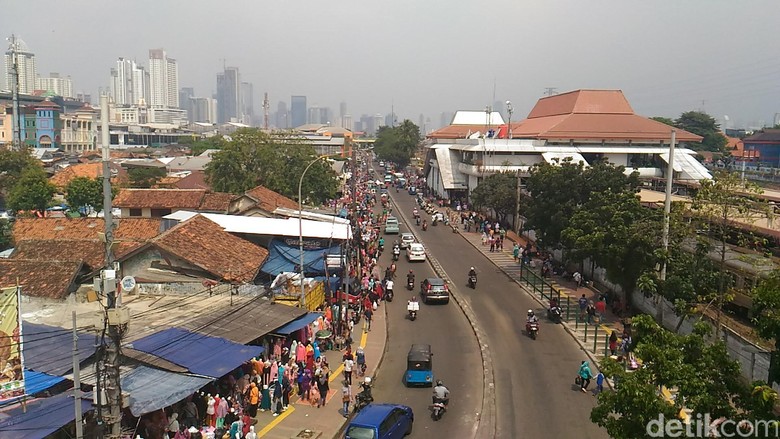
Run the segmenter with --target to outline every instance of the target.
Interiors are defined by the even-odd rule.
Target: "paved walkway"
[[[608,338],[613,330],[618,330],[618,335],[622,334],[623,326],[620,319],[607,307],[606,313],[599,317],[598,324],[584,324],[577,321],[579,311],[577,301],[584,293],[586,298],[595,302],[599,299],[599,292],[588,287],[577,288],[573,281],[564,280],[559,276],[553,276],[546,279],[560,294],[566,328],[589,354],[593,354],[593,361],[599,359],[608,353]],[[512,253],[512,242],[507,238],[503,250],[490,252],[489,245],[482,245],[482,237],[480,233],[463,231],[461,226],[460,235],[473,246],[481,252],[508,276],[514,280],[537,299],[545,310],[549,305],[548,300],[538,291],[521,279],[521,270],[530,270],[540,276],[540,269],[528,266],[523,267],[514,260]],[[536,260],[534,265],[538,268],[541,264],[541,260]],[[539,315],[542,319],[546,318],[546,310],[544,315]],[[568,302],[569,312],[566,311]]]
[[[291,397],[291,404],[285,412],[274,418],[270,412],[258,412],[257,418],[258,422],[255,426],[258,437],[280,439],[300,438],[313,439],[328,439],[338,437],[348,420],[342,414],[341,385],[343,378],[342,351],[325,351],[325,355],[333,369],[330,380],[330,390],[324,407],[318,408],[307,401],[300,400],[297,395]],[[375,314],[370,332],[363,331],[364,317],[354,331],[353,353],[359,345],[363,347],[368,365],[366,375],[375,378],[384,354],[387,335],[386,308],[383,303]],[[362,378],[353,373],[353,395],[357,395]],[[360,340],[356,340],[360,334]]]

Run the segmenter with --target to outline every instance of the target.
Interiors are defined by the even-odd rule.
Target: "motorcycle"
[[[468,286],[473,289],[475,289],[477,281],[477,277],[474,275],[470,275],[468,281]]]
[[[412,291],[414,287],[414,280],[413,278],[409,278],[407,281],[407,289],[410,291]]]
[[[527,322],[526,325],[526,331],[530,338],[536,340],[539,329],[539,325],[538,322]]]
[[[416,221],[416,225],[419,226],[421,222],[420,218],[418,215],[415,220]]]
[[[393,261],[398,261],[400,256],[400,249],[398,248],[394,248],[393,251]]]
[[[431,407],[432,412],[431,416],[434,421],[439,421],[445,412],[446,412],[447,406],[443,401],[439,400],[435,400]]]
[[[353,411],[354,413],[358,412],[374,401],[373,397],[371,393],[370,386],[366,386],[365,384],[361,384],[361,388],[362,386],[364,390],[357,394],[355,398],[355,403]]]
[[[409,310],[408,313],[410,320],[412,321],[416,320],[417,312],[418,311],[413,310]]]
[[[550,307],[547,311],[548,319],[557,324],[560,324],[562,321],[562,312],[560,308],[561,307],[554,306]]]
[[[422,226],[422,230],[425,231],[427,231],[427,222],[423,222]]]
[[[385,294],[385,300],[388,302],[392,302],[394,295],[393,290],[387,290]]]

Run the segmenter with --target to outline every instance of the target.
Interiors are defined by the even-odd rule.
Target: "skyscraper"
[[[166,52],[162,49],[150,49],[149,54],[150,90],[151,106],[162,108],[179,108],[179,95],[178,68],[175,60],[167,57]]]
[[[38,77],[36,80],[36,89],[48,91],[53,93],[59,96],[71,98],[73,97],[73,88],[71,79],[69,76],[64,78],[57,73],[52,72],[49,77]]]
[[[149,77],[148,73],[142,66],[138,66],[134,61],[120,57],[116,63],[116,68],[111,68],[111,75],[110,92],[114,102],[119,105],[137,105],[142,102],[149,103]]]
[[[339,108],[339,117],[341,118],[345,118],[343,117],[347,116],[347,103],[345,102],[341,102]]]
[[[306,96],[291,96],[291,121],[290,128],[296,128],[303,125],[307,124],[307,100]]]
[[[31,94],[35,88],[37,75],[37,68],[35,56],[29,49],[24,41],[19,38],[14,37],[9,45],[8,49],[5,53],[5,88],[10,91],[14,82],[13,77],[14,55],[15,54],[18,77],[19,94]]]
[[[217,98],[218,110],[217,115],[218,123],[225,123],[233,121],[238,121],[241,113],[240,103],[241,101],[240,86],[241,84],[239,71],[237,67],[226,67],[223,73],[217,74]]]
[[[191,97],[192,99],[194,96],[194,88],[190,87],[182,87],[178,93],[179,105],[181,109],[187,111],[189,122],[195,122],[192,118],[193,114]]]
[[[252,83],[242,82],[240,90],[241,96],[241,118],[243,123],[251,125],[254,125],[254,118],[255,114],[254,109],[254,92]]]
[[[279,101],[277,106],[277,110],[275,116],[275,126],[280,129],[289,129],[290,117],[287,105],[285,101]]]

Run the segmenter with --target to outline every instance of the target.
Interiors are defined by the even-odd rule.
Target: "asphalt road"
[[[422,209],[420,214],[429,220],[429,229],[420,234],[423,243],[444,268],[453,285],[469,303],[475,312],[478,323],[487,335],[489,348],[493,358],[497,404],[497,438],[537,437],[560,438],[608,438],[607,432],[590,422],[590,412],[595,403],[595,398],[572,385],[581,360],[588,360],[577,343],[560,327],[549,322],[546,318],[545,310],[476,249],[445,225],[430,227],[430,219]],[[416,198],[403,192],[398,194],[393,190],[391,194],[395,209],[402,209],[407,218],[411,218]],[[533,309],[540,317],[541,324],[538,338],[534,341],[524,334],[525,318],[528,309]],[[454,321],[464,320],[460,312],[437,317],[437,323],[445,327],[461,326]],[[478,286],[473,290],[466,285],[468,269],[474,265],[478,274]],[[459,350],[469,359],[479,355],[472,348],[464,349],[453,335],[453,350]]]
[[[414,294],[419,298],[419,282],[425,278],[436,276],[428,262],[407,262],[403,250],[401,257],[397,263],[397,271],[393,302],[385,303],[388,315],[388,334],[385,356],[378,373],[374,389],[375,401],[405,404],[413,409],[415,416],[414,428],[410,438],[430,438],[430,434],[450,438],[469,438],[473,436],[482,402],[482,380],[480,351],[474,334],[464,315],[453,301],[445,305],[428,305],[421,303],[418,318],[414,321],[408,320],[406,309],[407,300]],[[406,357],[410,346],[415,343],[431,344],[433,354],[433,370],[435,379],[442,379],[451,392],[451,399],[448,411],[440,421],[435,422],[430,418],[431,388],[406,388],[402,381],[406,366]],[[381,271],[392,263],[392,243],[399,235],[385,235],[385,251],[380,258]],[[416,276],[415,290],[406,290],[406,274],[411,268]],[[409,226],[401,221],[401,233],[409,230]]]

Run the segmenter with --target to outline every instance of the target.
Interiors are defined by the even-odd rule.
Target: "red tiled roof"
[[[457,139],[465,138],[477,132],[485,133],[488,129],[487,125],[452,125],[444,127],[432,132],[427,135],[428,138]]]
[[[570,92],[541,98],[528,115],[528,119],[576,113],[584,114],[635,114],[621,90],[577,90]]]
[[[258,207],[268,212],[272,212],[279,207],[293,209],[298,209],[298,203],[286,197],[263,186],[258,186],[249,190],[245,194],[258,202]]]
[[[175,189],[122,189],[113,201],[114,207],[127,208],[184,209],[198,209],[205,194],[205,190]]]
[[[211,211],[225,213],[228,211],[231,202],[236,196],[229,193],[212,193],[206,192],[199,208],[200,211]]]
[[[64,188],[72,179],[79,177],[98,178],[102,177],[102,162],[96,162],[94,163],[83,163],[71,165],[58,172],[48,180],[58,188]],[[111,179],[113,183],[122,183],[128,181],[127,170],[116,164],[110,163],[111,169],[117,172],[117,176]]]
[[[191,174],[183,178],[172,184],[173,187],[180,189],[200,189],[211,190],[210,185],[206,182],[205,175],[204,171],[193,171]]]
[[[173,227],[154,240],[153,244],[162,250],[178,257],[195,265],[208,272],[228,281],[251,282],[268,255],[267,250],[250,242],[225,232],[220,226],[201,215],[197,215],[192,218]]]
[[[105,244],[98,240],[48,240],[26,239],[16,243],[11,259],[47,261],[82,261],[91,270],[95,270],[105,265]],[[114,258],[120,258],[144,245],[140,242],[119,242],[113,248]]]
[[[104,233],[105,225],[103,218],[19,218],[13,224],[12,235],[14,242],[18,243],[23,240],[29,239],[46,240],[99,240],[99,233]],[[125,218],[115,220],[117,225],[114,234],[114,239],[118,241],[147,241],[159,235],[162,220],[150,218]]]
[[[17,285],[17,281],[22,287],[22,294],[34,297],[57,299],[62,299],[74,290],[74,282],[82,266],[82,261],[49,261],[14,259],[0,259],[0,286],[8,287]]]

